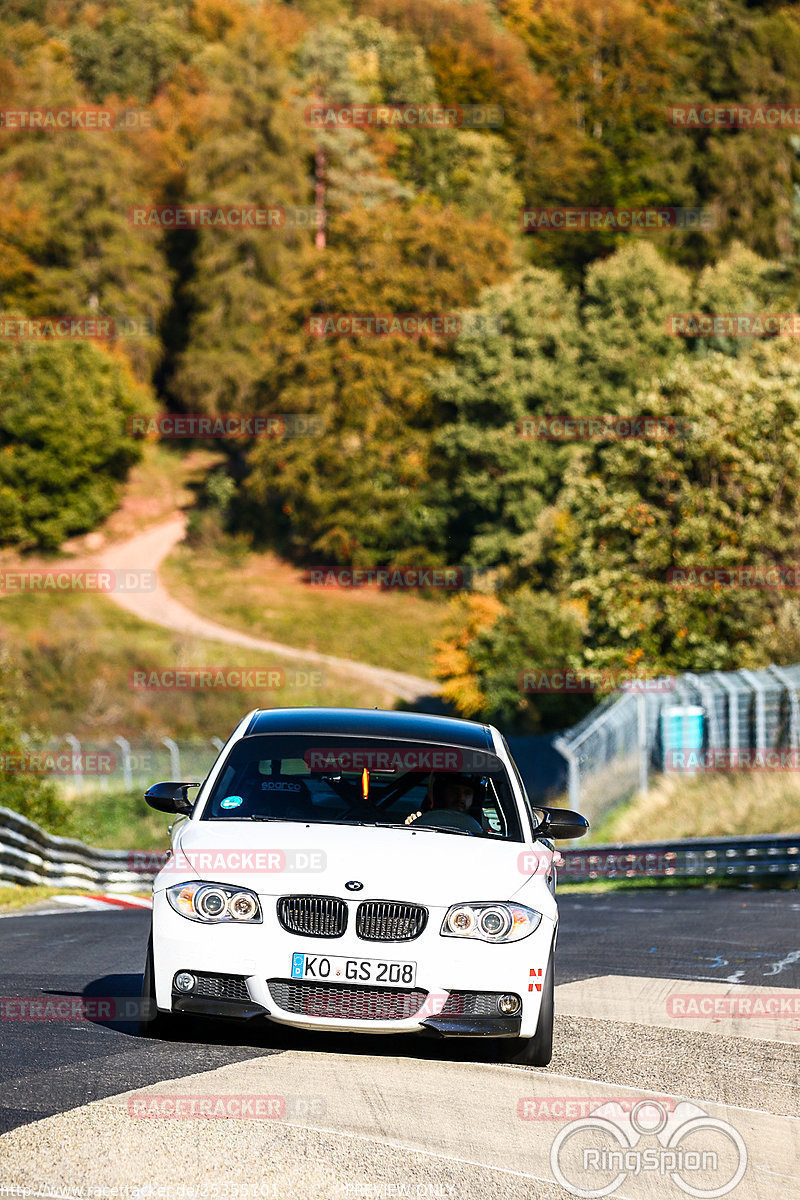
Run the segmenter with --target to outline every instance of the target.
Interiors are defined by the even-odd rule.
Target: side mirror
[[[202,786],[198,783],[186,782],[162,782],[152,785],[145,794],[144,798],[148,805],[158,811],[171,814],[190,815],[194,806],[188,797],[188,788]]]
[[[555,839],[574,839],[585,835],[589,829],[589,822],[581,815],[571,810],[534,805],[535,811],[543,813],[543,819],[534,831],[535,837],[549,837]]]

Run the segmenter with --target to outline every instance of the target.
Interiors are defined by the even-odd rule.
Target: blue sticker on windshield
[[[231,809],[239,807],[244,802],[243,797],[236,795],[232,795],[224,798],[220,801],[220,808],[225,809]]]

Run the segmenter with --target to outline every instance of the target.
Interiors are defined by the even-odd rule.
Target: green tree
[[[780,341],[755,346],[749,355],[735,359],[715,353],[701,360],[682,359],[640,395],[641,409],[690,422],[690,432],[682,437],[601,444],[579,450],[558,503],[562,513],[555,540],[559,591],[582,607],[587,620],[586,659],[589,665],[631,667],[639,665],[649,674],[686,670],[730,669],[763,664],[776,649],[778,620],[785,624],[798,603],[779,590],[720,586],[711,589],[668,582],[668,569],[702,566],[729,568],[794,564],[800,558],[796,516],[800,502],[800,397],[797,349]]]
[[[537,522],[545,507],[556,496],[568,453],[557,444],[533,439],[524,421],[536,415],[574,413],[579,377],[577,296],[566,289],[556,273],[529,268],[485,293],[473,317],[474,333],[467,332],[454,345],[453,361],[441,367],[433,382],[435,426],[432,436],[432,472],[423,489],[427,507],[437,517],[436,542],[456,560],[487,569],[527,561],[537,541]]]
[[[300,557],[317,556],[328,561],[403,561],[440,562],[445,551],[435,537],[437,514],[431,511],[421,489],[437,465],[430,460],[431,429],[435,421],[430,394],[430,376],[449,349],[446,339],[431,337],[310,337],[308,321],[315,313],[406,314],[453,313],[474,303],[483,287],[510,269],[510,250],[506,236],[490,223],[469,221],[452,209],[418,202],[409,206],[388,205],[341,214],[331,225],[329,244],[307,289],[314,300],[297,302],[293,337],[280,336],[281,353],[268,356],[278,367],[262,378],[262,410],[316,414],[323,424],[319,436],[258,443],[252,450],[244,493],[249,505],[248,526]]]
[[[463,717],[489,720],[510,733],[539,733],[562,728],[576,721],[592,707],[591,694],[526,691],[526,673],[562,671],[580,665],[583,639],[581,624],[576,612],[561,604],[556,596],[523,588],[511,592],[502,600],[481,595],[458,598],[451,602],[451,624],[438,644],[434,664],[436,677],[442,682],[442,693]]]
[[[23,766],[23,750],[14,697],[21,686],[21,674],[6,651],[0,648],[0,806],[13,810],[51,831],[59,833],[67,814],[65,806],[58,796],[52,783],[17,768]]]
[[[179,408],[192,412],[254,412],[256,383],[269,367],[269,350],[296,293],[307,256],[313,247],[309,230],[289,219],[284,228],[230,227],[176,231],[168,236],[171,253],[183,255],[183,276],[179,311],[172,315],[181,332],[176,361],[168,363],[160,381]],[[247,22],[233,29],[226,41],[209,46],[194,62],[214,100],[206,127],[194,147],[176,203],[218,206],[305,207],[312,199],[306,163],[312,158],[309,132],[287,98],[287,73],[254,12]]]
[[[156,229],[134,229],[127,214],[133,206],[153,202],[154,183],[152,165],[158,132],[78,129],[57,130],[0,129],[0,190],[14,207],[0,221],[0,277],[0,308],[5,311],[20,306],[29,316],[101,316],[128,321],[136,336],[122,337],[119,342],[141,378],[149,378],[161,354],[156,330],[170,298],[171,278]],[[30,26],[9,30],[5,66],[10,87],[3,103],[20,109],[83,106],[88,102],[59,43],[40,34],[33,47]],[[19,221],[11,220],[14,209],[22,215]]]
[[[635,393],[653,376],[663,372],[682,350],[680,340],[668,332],[667,319],[671,314],[686,312],[691,306],[691,279],[683,270],[666,262],[650,242],[638,239],[621,246],[612,257],[593,263],[586,273],[578,345],[584,378],[583,389],[587,411],[629,413]]]
[[[126,430],[126,418],[151,411],[153,403],[147,390],[136,383],[125,361],[87,343],[50,341],[0,345],[0,543],[55,551],[67,536],[90,530],[114,509],[129,468],[140,458],[140,445]]]

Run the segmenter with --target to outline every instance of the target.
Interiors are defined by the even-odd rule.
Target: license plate
[[[416,980],[416,963],[398,961],[361,959],[296,952],[292,954],[291,967],[291,979],[312,981],[395,986],[413,988]]]

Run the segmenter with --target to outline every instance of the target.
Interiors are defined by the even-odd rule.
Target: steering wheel
[[[472,817],[465,813],[454,810],[433,810],[423,814],[408,827],[412,829],[419,826],[463,830],[474,836],[482,834],[483,830],[480,824]]]

